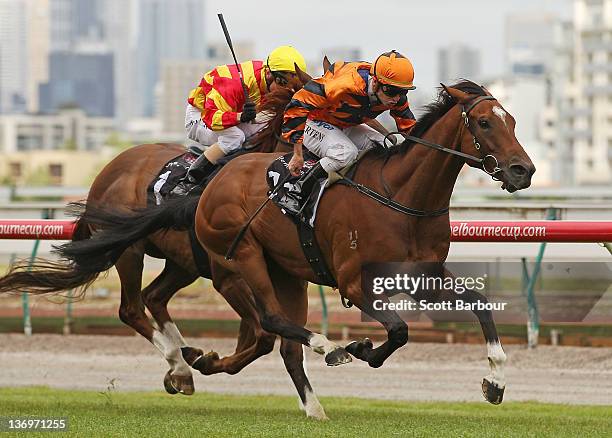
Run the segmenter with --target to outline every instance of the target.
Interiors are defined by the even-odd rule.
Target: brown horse
[[[295,323],[285,312],[279,298],[299,293],[304,281],[316,282],[316,278],[301,249],[295,227],[274,205],[268,204],[254,220],[231,261],[225,257],[237,233],[266,198],[265,170],[277,156],[252,153],[228,164],[206,189],[199,201],[195,218],[197,237],[210,254],[214,286],[221,289],[226,281],[234,282],[241,278],[248,284],[255,297],[261,325],[267,331],[301,343],[324,355],[328,365],[339,365],[350,361],[349,353],[377,368],[398,348],[408,341],[408,326],[395,312],[375,310],[372,304],[375,297],[362,288],[362,265],[369,262],[445,261],[450,243],[449,213],[429,217],[408,216],[393,210],[345,185],[332,185],[319,204],[316,222],[316,236],[326,261],[338,284],[339,293],[369,316],[381,322],[388,332],[388,340],[374,349],[369,339],[351,343],[345,349]],[[513,191],[529,187],[535,168],[514,135],[514,120],[486,90],[468,81],[440,90],[438,102],[430,105],[413,130],[413,134],[456,151],[485,159],[481,165],[502,182],[502,188]],[[380,192],[388,191],[395,202],[427,212],[443,211],[448,207],[455,182],[466,158],[405,142],[389,158],[371,150],[360,162],[353,181]],[[505,385],[503,366],[506,359],[490,311],[475,311],[487,343],[491,372],[483,381],[483,394],[492,404],[501,402]],[[474,290],[460,294],[451,293],[449,299],[469,303],[487,300]],[[292,280],[283,287],[275,279],[281,275]],[[348,238],[351,232],[360,237],[357,245]],[[429,296],[418,296],[414,299],[433,299]]]
[[[38,260],[29,273],[24,264],[14,265],[8,274],[0,279],[0,293],[21,290],[36,293],[48,293],[81,287],[83,292],[99,274],[114,265],[120,277],[121,289],[120,319],[156,346],[171,366],[164,379],[164,386],[168,392],[190,394],[194,392],[193,379],[189,365],[206,375],[224,372],[234,375],[255,359],[271,351],[276,337],[263,331],[259,322],[253,298],[245,294],[246,285],[239,279],[236,284],[226,283],[219,291],[242,318],[235,354],[220,359],[214,351],[204,356],[202,351],[188,346],[168,313],[167,304],[174,294],[200,277],[212,278],[208,266],[196,266],[187,232],[175,230],[151,233],[127,245],[118,244],[100,260],[89,259],[86,251],[75,252],[73,246],[91,243],[93,230],[115,225],[107,215],[103,221],[98,213],[112,206],[121,206],[129,211],[147,206],[147,188],[164,164],[184,152],[184,146],[177,144],[144,144],[124,151],[107,165],[94,180],[89,192],[86,211],[79,217],[72,242],[59,248],[59,253],[66,261],[57,263]],[[287,88],[278,89],[268,94],[258,110],[271,115],[265,127],[250,143],[254,153],[289,150],[286,145],[277,141],[284,110],[293,93],[310,79],[305,73],[298,72],[297,82],[291,82]],[[308,416],[326,418],[323,409],[320,405],[304,372],[302,345],[282,339],[281,354]],[[144,255],[166,259],[164,270],[150,285],[141,289]],[[296,323],[304,324],[307,310],[306,292],[301,296],[287,303],[287,311],[296,317]],[[152,325],[144,311],[146,306],[156,323]]]

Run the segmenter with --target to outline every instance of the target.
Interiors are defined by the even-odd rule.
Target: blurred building
[[[0,113],[17,113],[26,111],[28,60],[27,54],[27,0],[0,0]]]
[[[443,83],[454,82],[461,78],[465,78],[475,81],[479,80],[481,72],[481,57],[478,50],[459,44],[453,44],[438,50],[438,81]]]
[[[38,111],[39,96],[38,95],[40,84],[48,81],[48,60],[50,48],[50,15],[49,0],[28,0],[27,24],[28,46],[27,58],[28,68],[27,91],[26,99],[28,112],[33,113]]]
[[[55,114],[43,115],[38,114],[34,115],[25,114],[5,115],[0,116],[0,153],[4,156],[15,152],[40,151],[44,150],[55,151],[61,150],[76,151],[99,151],[116,128],[111,118],[95,118],[89,117],[80,109],[64,109]]]
[[[537,170],[532,181],[535,186],[546,186],[557,185],[561,183],[556,177],[553,169],[557,168],[558,154],[556,154],[557,144],[551,138],[547,109],[555,99],[554,92],[560,98],[563,93],[562,88],[552,89],[552,76],[556,67],[560,20],[551,14],[536,12],[509,15],[504,22],[506,73],[498,77],[486,78],[482,81],[486,87],[515,119],[515,136],[533,161]],[[489,176],[467,171],[461,176],[467,184],[478,185],[488,182]]]
[[[173,0],[172,2],[164,0],[138,0],[136,18],[138,25],[137,53],[137,66],[136,73],[138,80],[136,84],[138,102],[137,113],[141,116],[149,117],[155,114],[155,88],[160,77],[161,64],[164,59],[189,60],[205,59],[207,54],[207,47],[205,43],[205,0]]]
[[[109,52],[113,54],[114,78],[113,76],[114,86],[115,116],[118,126],[125,127],[129,120],[138,114],[138,77],[136,76],[137,44],[136,8],[137,4],[135,0],[104,0],[101,16],[104,27],[104,40]]]
[[[217,40],[206,44],[206,59],[215,64],[226,64],[234,62],[229,48],[225,40]],[[239,41],[233,42],[233,46],[236,57],[239,62],[243,62],[246,60],[251,60],[255,58],[254,47],[254,43],[251,41]]]
[[[42,186],[72,186],[81,187],[90,185],[93,176],[97,174],[103,166],[111,157],[92,151],[79,151],[53,150],[55,151],[15,152],[4,155],[0,168],[0,180],[9,181],[15,185]]]
[[[102,13],[106,0],[49,0],[50,13],[51,17],[50,26],[50,35],[51,51],[57,51],[62,52],[75,50],[83,41],[102,41],[104,37],[105,31],[104,24],[102,20]]]
[[[136,44],[138,25],[136,20],[137,0],[49,0],[51,4],[51,51],[64,53],[69,52],[84,55],[110,54],[113,58],[113,112],[119,125],[123,125],[137,113],[135,104],[138,91],[136,85]]]
[[[113,55],[108,53],[52,52],[50,57],[48,82],[40,85],[40,93],[39,110],[44,113],[53,113],[66,106],[82,108],[89,117],[113,117],[115,104],[114,99],[114,78]]]
[[[572,144],[570,144],[571,130],[568,120],[574,113],[573,100],[568,97],[573,86],[574,44],[574,28],[572,22],[558,22],[555,27],[554,57],[552,63],[547,65],[547,72],[545,76],[546,92],[546,105],[540,114],[538,131],[540,140],[545,146],[550,163],[552,181],[556,185],[572,185],[576,182],[574,176],[575,163]]]
[[[533,11],[513,14],[506,17],[505,24],[505,49],[506,69],[509,74],[530,75],[544,75],[550,71],[554,62],[556,42],[556,27],[559,21],[555,15],[542,11]]]
[[[542,139],[553,153],[552,169],[555,180],[562,184],[594,185],[612,183],[612,46],[607,40],[612,33],[612,0],[575,0],[573,22],[563,24],[557,28],[554,60],[550,74],[550,90],[549,103],[543,112],[541,123]]]
[[[612,0],[576,0],[574,4],[574,62],[570,73],[574,80],[572,85],[567,91],[571,114],[561,122],[570,125],[570,146],[573,151],[575,181],[580,184],[612,184],[612,47],[609,38],[612,33]]]

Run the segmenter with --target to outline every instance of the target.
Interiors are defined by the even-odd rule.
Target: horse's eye
[[[478,122],[479,126],[484,129],[488,129],[490,127],[489,122],[485,119],[480,119]]]

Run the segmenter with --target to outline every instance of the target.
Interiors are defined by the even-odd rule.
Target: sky
[[[483,74],[488,77],[503,73],[504,63],[504,21],[507,14],[540,11],[550,12],[569,20],[572,14],[572,0],[513,0],[509,1],[491,0],[432,0],[426,1],[392,0],[308,0],[300,2],[293,0],[244,1],[208,0],[206,19],[206,38],[211,41],[224,39],[216,14],[222,11],[233,41],[254,39],[256,54],[261,58],[265,57],[268,51],[281,44],[291,44],[303,53],[307,60],[319,59],[321,51],[326,47],[341,46],[356,46],[361,48],[364,60],[371,61],[379,54],[392,49],[396,49],[411,59],[415,68],[415,85],[425,92],[437,85],[437,50],[454,42],[465,44],[481,51]]]

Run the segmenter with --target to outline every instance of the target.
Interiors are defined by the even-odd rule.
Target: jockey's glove
[[[244,104],[242,112],[240,116],[240,122],[244,123],[249,122],[255,119],[256,115],[256,103],[249,100]]]

